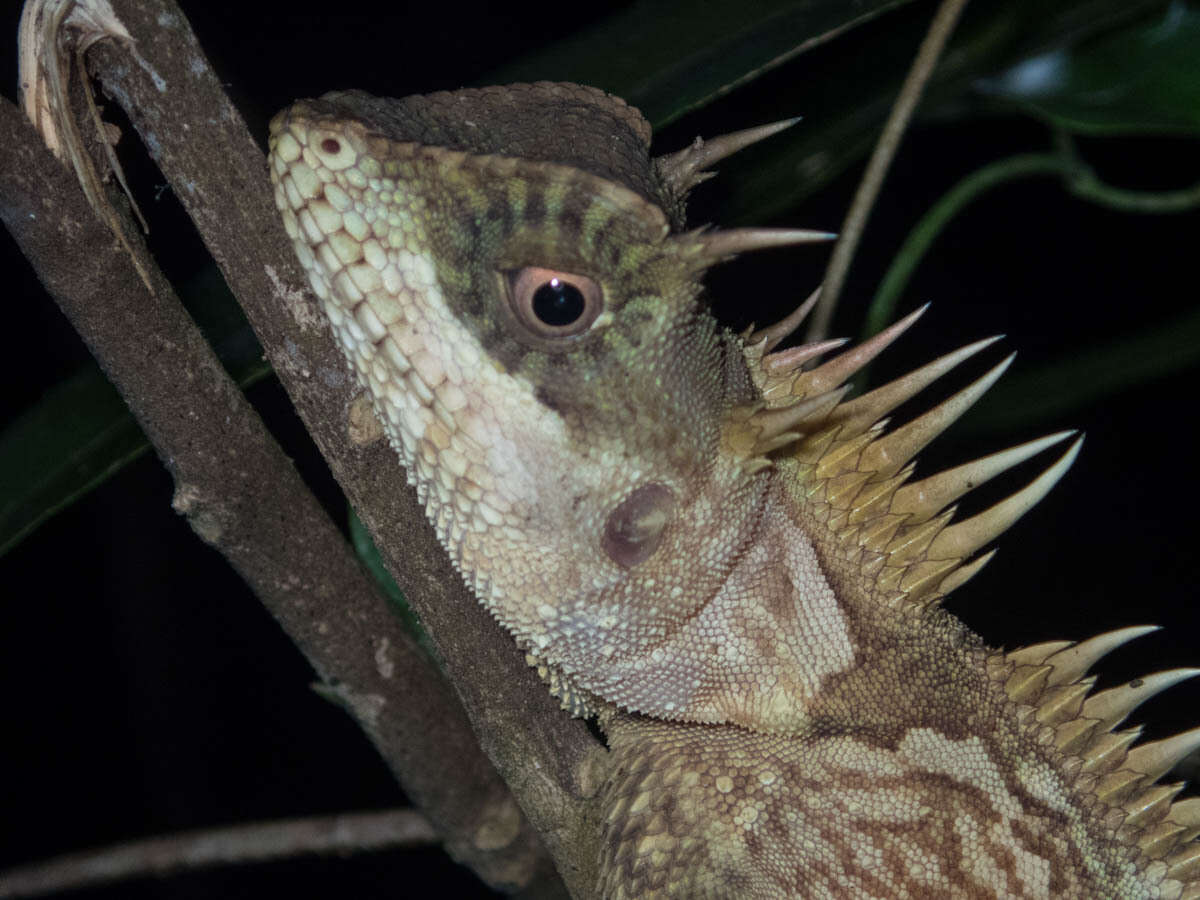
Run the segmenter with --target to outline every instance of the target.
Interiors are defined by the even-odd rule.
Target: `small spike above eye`
[[[698,138],[694,143],[677,152],[656,158],[655,163],[662,178],[677,194],[684,194],[705,178],[704,169],[745,148],[789,128],[801,120],[796,117],[765,125],[737,131],[706,140]]]
[[[828,242],[837,239],[837,234],[816,230],[776,228],[736,228],[716,231],[692,231],[677,239],[686,242],[695,252],[694,266],[699,269],[704,269],[718,262],[732,258],[741,253],[756,250],[790,246],[799,244]]]

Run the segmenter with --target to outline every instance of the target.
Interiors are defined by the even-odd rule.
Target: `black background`
[[[401,804],[404,798],[351,721],[309,689],[309,668],[233,573],[169,508],[172,485],[156,459],[148,455],[46,525],[0,563],[0,667],[7,703],[0,745],[1,866],[116,840],[177,829]],[[1111,657],[1102,685],[1163,668],[1200,664],[1194,580],[1197,490],[1194,368],[1105,398],[1066,417],[1003,436],[973,433],[929,452],[942,465],[1063,427],[1082,428],[1089,436],[1075,468],[1049,498],[1001,540],[997,561],[951,600],[951,608],[995,645],[1081,637],[1122,625],[1151,622],[1168,628]],[[893,375],[966,341],[1002,331],[1025,369],[1168,318],[1194,304],[1198,215],[1127,217],[1074,200],[1042,179],[986,195],[953,224],[906,294],[902,312],[930,299],[934,308],[880,368]],[[260,137],[270,114],[293,99],[347,86],[396,96],[472,83],[506,60],[576,29],[607,10],[580,5],[372,4],[358,0],[342,9],[281,2],[183,5],[218,72]],[[921,121],[906,141],[883,193],[834,330],[853,335],[872,289],[915,218],[964,174],[999,156],[1045,146],[1041,126],[1015,117],[950,122],[934,118]],[[329,896],[392,897],[423,893],[426,880],[459,895],[485,895],[479,884],[435,851],[395,851],[347,860],[304,860],[87,891],[89,897]],[[86,350],[5,235],[0,414],[14,416],[86,360]],[[727,266],[711,280],[719,311],[737,326],[804,295],[820,277],[826,250],[766,254]],[[1194,143],[1144,138],[1084,141],[1084,152],[1113,183],[1150,190],[1183,186],[1196,179]],[[699,133],[709,135],[805,111],[771,108],[772,86],[807,78],[819,92],[819,53],[664,131],[656,147],[675,150]],[[152,222],[154,246],[173,278],[188,278],[207,262],[202,248],[154,171],[139,176],[140,203]],[[276,382],[254,387],[251,398],[340,521],[346,512]],[[1151,703],[1139,715],[1156,737],[1196,724],[1200,685],[1186,685]],[[768,223],[836,229],[855,185],[857,166],[787,221]],[[721,193],[755,162],[757,149],[732,162],[697,196],[697,221],[720,220]],[[14,36],[18,11],[11,2],[0,18],[1,33]],[[5,56],[4,94],[14,97],[15,62]]]

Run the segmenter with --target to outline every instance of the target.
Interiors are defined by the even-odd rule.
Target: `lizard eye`
[[[583,333],[589,329],[601,312],[603,304],[603,295],[599,284],[589,277],[540,267],[525,267],[511,274],[509,288],[509,299],[518,321],[538,337],[549,338],[572,337]]]

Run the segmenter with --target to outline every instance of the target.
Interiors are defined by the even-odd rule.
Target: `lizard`
[[[294,103],[271,121],[269,165],[284,226],[336,337],[458,571],[574,715],[596,715],[611,757],[600,803],[597,897],[1200,897],[1200,798],[1177,800],[1182,784],[1157,782],[1200,743],[1200,728],[1147,744],[1119,725],[1140,702],[1200,671],[1176,668],[1095,693],[1090,667],[1146,627],[1004,651],[988,647],[941,604],[992,557],[980,551],[1042,497],[1071,465],[1081,443],[1067,431],[914,480],[912,459],[1000,377],[1011,357],[931,409],[897,426],[889,413],[993,341],[979,340],[853,399],[846,381],[917,321],[923,308],[850,350],[828,340],[779,349],[817,299],[815,292],[778,324],[737,335],[718,326],[704,302],[704,271],[743,252],[829,238],[801,229],[687,228],[686,195],[719,160],[790,125],[790,121],[734,133],[652,158],[649,125],[637,110],[603,91],[574,84],[541,82],[390,99],[349,91]],[[955,502],[977,485],[1057,444],[1069,449],[1024,488],[975,516],[954,522]]]

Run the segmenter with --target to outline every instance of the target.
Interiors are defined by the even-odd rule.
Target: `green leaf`
[[[389,601],[394,612],[400,617],[408,631],[433,655],[432,646],[418,618],[412,611],[399,587],[392,578],[366,528],[352,508],[348,506],[350,537],[356,554],[366,567]]]
[[[981,92],[1012,104],[1067,131],[1097,135],[1156,133],[1200,134],[1200,10],[1176,1],[1156,18],[1110,32],[1101,38],[1069,47],[1061,47],[1018,63],[998,76],[979,83]]]

